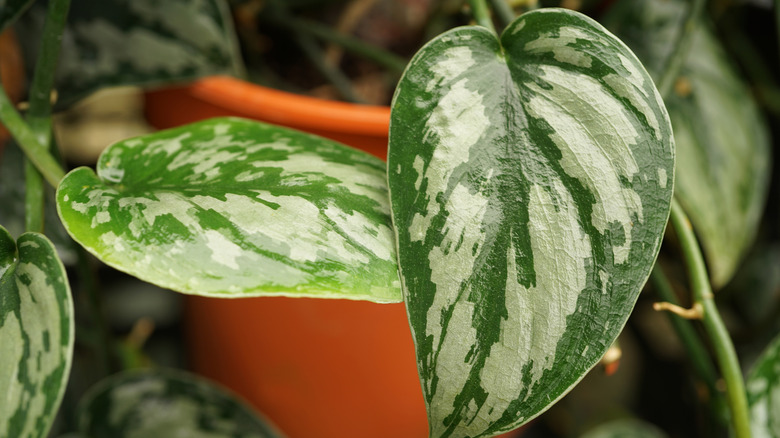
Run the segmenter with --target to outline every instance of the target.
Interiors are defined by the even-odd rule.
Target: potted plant
[[[280,295],[404,302],[413,338],[431,436],[492,436],[513,430],[544,412],[581,380],[616,340],[652,270],[658,293],[667,292],[664,271],[654,268],[669,214],[691,281],[693,308],[683,309],[668,292],[659,307],[685,318],[700,319],[715,357],[694,356],[714,404],[727,400],[730,426],[737,436],[773,432],[771,393],[777,384],[777,342],[771,342],[744,386],[734,349],[715,304],[706,267],[682,203],[672,199],[675,177],[675,144],[663,95],[674,117],[668,93],[681,71],[694,78],[698,64],[684,64],[690,45],[701,44],[700,1],[677,30],[679,36],[656,85],[627,45],[586,15],[560,9],[544,9],[519,16],[498,37],[483,1],[471,2],[479,26],[456,28],[435,38],[418,52],[400,81],[392,105],[387,166],[375,157],[321,138],[241,119],[214,119],[117,143],[101,155],[97,174],[85,167],[65,173],[47,150],[53,63],[68,1],[50,4],[26,122],[0,92],[0,116],[36,168],[57,191],[57,210],[66,229],[81,246],[105,262],[142,279],[185,293],[219,296]],[[65,270],[42,230],[40,179],[31,171],[27,191],[27,232],[15,240],[4,230],[0,235],[2,368],[10,400],[6,434],[40,436],[47,433],[67,379],[73,340],[72,306]],[[81,434],[165,433],[201,429],[228,436],[278,434],[229,397],[190,377],[149,373],[117,377],[93,389],[80,409]],[[642,422],[613,424],[610,434],[628,427],[635,433],[658,433]],[[701,351],[701,338],[683,336],[691,353]],[[687,92],[676,90],[680,97],[699,96],[697,84]],[[682,333],[690,333],[691,324],[675,316]],[[159,414],[162,405],[176,407],[171,416]],[[762,154],[761,144],[751,145],[750,156]],[[725,380],[727,392],[717,389],[718,374]]]

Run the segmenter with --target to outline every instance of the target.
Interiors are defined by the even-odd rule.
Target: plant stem
[[[299,34],[295,36],[295,41],[314,65],[333,85],[345,100],[356,103],[361,103],[359,98],[355,94],[349,79],[341,70],[332,67],[325,62],[323,53],[316,41],[308,35]]]
[[[689,356],[694,370],[699,377],[707,386],[712,406],[719,419],[723,422],[726,407],[720,391],[717,386],[718,375],[706,348],[703,344],[691,322],[677,315],[667,312],[670,321]],[[677,305],[677,298],[668,279],[659,263],[656,263],[650,277],[656,293],[661,300]]]
[[[29,232],[34,232],[43,233],[44,229],[44,186],[42,177],[31,161],[25,158],[25,230]]]
[[[490,30],[494,33],[496,33],[496,30],[493,24],[489,9],[487,5],[485,0],[469,0],[470,5],[472,14],[478,24]]]
[[[37,140],[46,150],[51,150],[51,91],[53,86],[57,62],[59,55],[61,37],[64,29],[71,0],[54,0],[49,3],[42,33],[41,45],[30,90],[29,107],[26,117],[30,129]],[[28,158],[25,162],[25,222],[27,231],[44,232],[44,190],[42,176]]]
[[[13,136],[26,155],[40,172],[50,185],[56,188],[60,180],[64,177],[65,173],[60,165],[43,145],[39,143],[34,133],[22,118],[8,97],[4,88],[0,85],[0,120],[6,127]]]
[[[274,23],[287,27],[292,30],[318,37],[323,40],[334,43],[339,45],[348,51],[372,61],[394,72],[399,73],[403,72],[407,64],[405,59],[390,52],[350,36],[335,31],[328,27],[314,21],[290,17],[285,14],[278,14],[278,19],[275,15]]]
[[[491,4],[503,27],[505,27],[512,23],[515,19],[516,15],[512,7],[508,4],[506,0],[491,0]]]
[[[668,59],[665,67],[663,76],[658,80],[657,87],[660,94],[664,99],[668,97],[679,74],[683,63],[689,52],[693,41],[694,32],[700,20],[704,8],[705,0],[692,0],[691,8],[673,46],[674,48]]]
[[[736,353],[728,332],[715,304],[704,260],[696,238],[689,220],[677,201],[673,198],[670,220],[678,236],[689,275],[689,280],[693,295],[694,302],[702,306],[703,312],[702,322],[705,330],[712,344],[716,360],[726,384],[726,395],[731,414],[732,425],[737,438],[749,438],[751,434],[749,422],[748,408],[742,373]]]

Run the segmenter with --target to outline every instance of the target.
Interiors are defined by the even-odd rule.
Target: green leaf
[[[25,10],[30,7],[34,0],[0,0],[0,31],[1,33],[5,28],[14,23]]]
[[[244,403],[230,393],[206,380],[182,372],[155,370],[125,372],[108,378],[91,388],[81,401],[78,408],[79,428],[81,433],[92,438],[155,437],[192,437],[283,438],[279,432]]]
[[[670,209],[674,171],[674,146],[667,114],[651,79],[634,55],[618,40],[585,15],[561,9],[543,9],[523,15],[506,29],[500,39],[482,27],[465,27],[452,30],[431,41],[415,56],[400,82],[392,106],[388,170],[393,219],[397,234],[401,277],[433,437],[490,437],[530,421],[570,390],[603,355],[623,328],[655,260]]]
[[[126,85],[155,86],[216,74],[241,74],[243,70],[229,11],[225,3],[219,0],[169,0],[162,2],[154,0],[81,0],[72,2],[67,25],[63,37],[55,84],[58,94],[57,107],[63,108],[103,87]],[[46,9],[45,2],[37,2],[16,26],[23,47],[27,66],[34,66]]]
[[[751,419],[751,429],[755,438],[771,438],[780,436],[780,417],[778,413],[780,409],[780,336],[777,336],[762,354],[747,377],[746,388]]]
[[[652,424],[636,419],[618,419],[602,424],[582,435],[581,438],[667,438],[668,436],[661,430]]]
[[[714,286],[721,287],[730,280],[753,242],[766,201],[770,168],[770,156],[768,130],[751,93],[736,72],[706,22],[698,23],[689,54],[682,67],[675,91],[666,100],[677,146],[678,164],[676,195],[689,217],[702,243]],[[688,2],[677,0],[638,0],[621,2],[607,20],[608,24],[638,55],[655,79],[660,78],[687,13]]]
[[[240,119],[214,119],[113,144],[100,157],[96,175],[88,168],[75,169],[63,179],[57,193],[58,210],[68,233],[79,243],[107,264],[157,285],[190,294],[229,297],[275,295],[357,299],[384,302],[400,302],[401,298],[389,211],[384,162],[367,154],[322,138],[287,129]]]
[[[35,233],[25,233],[15,242],[4,228],[0,227],[0,392],[3,398],[0,414],[0,437],[45,437],[50,429],[65,390],[72,360],[74,331],[72,299],[64,268],[57,256],[53,245],[42,235]]]

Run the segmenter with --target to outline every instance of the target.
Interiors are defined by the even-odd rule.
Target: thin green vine
[[[0,85],[0,120],[13,136],[28,158],[42,174],[44,178],[51,186],[56,188],[65,174],[63,169],[50,153],[47,148],[40,144],[35,134],[23,119],[10,100],[4,88]]]
[[[61,36],[64,30],[71,0],[53,0],[49,4],[42,34],[41,45],[30,90],[29,109],[26,115],[26,119],[31,131],[41,145],[51,151],[51,92],[53,86],[57,62],[59,55]],[[25,225],[27,231],[44,232],[44,189],[42,177],[28,157],[25,161]]]
[[[485,27],[490,30],[494,33],[497,33],[490,15],[490,11],[487,5],[485,0],[469,0],[470,5],[472,14],[478,25]]]
[[[695,305],[698,304],[702,309],[701,320],[712,345],[716,360],[726,385],[727,399],[731,414],[732,425],[737,438],[747,438],[751,436],[748,407],[743,378],[739,362],[732,341],[716,307],[705,263],[696,238],[689,220],[682,208],[677,201],[673,199],[670,220],[678,236],[689,275],[689,279]]]

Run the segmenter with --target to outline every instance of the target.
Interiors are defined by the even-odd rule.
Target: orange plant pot
[[[381,304],[344,300],[273,298],[223,299],[188,297],[186,308],[186,329],[193,370],[219,382],[240,394],[270,418],[290,438],[426,438],[428,432],[427,417],[416,367],[413,344],[403,304]],[[238,116],[286,126],[327,137],[364,150],[385,159],[390,111],[388,107],[364,106],[323,100],[281,92],[227,77],[210,77],[183,87],[147,92],[145,116],[156,128],[168,128],[216,116]]]

